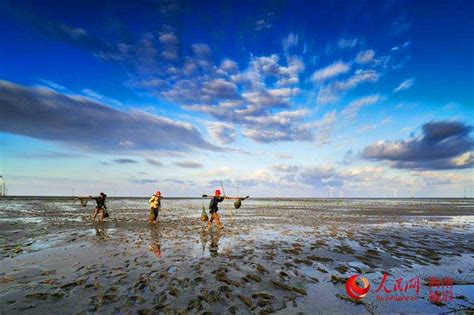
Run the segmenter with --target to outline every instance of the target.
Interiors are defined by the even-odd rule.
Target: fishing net
[[[104,218],[108,218],[109,216],[108,210],[105,208],[104,211]]]
[[[82,207],[86,207],[87,206],[88,200],[86,199],[80,199],[80,203]]]
[[[241,199],[237,199],[234,203],[234,207],[237,209],[239,209],[241,206]]]
[[[209,219],[204,206],[202,208],[201,217],[201,221],[203,222],[207,222]]]

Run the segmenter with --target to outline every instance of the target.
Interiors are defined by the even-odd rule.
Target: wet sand
[[[112,217],[103,223],[90,223],[91,204],[84,208],[67,198],[8,198],[0,201],[0,258],[0,312],[5,314],[20,313],[159,313],[275,313],[280,314],[307,313],[376,313],[399,312],[436,313],[474,310],[474,199],[402,200],[279,200],[249,199],[237,211],[228,200],[219,209],[225,229],[206,232],[200,219],[202,200],[182,199],[164,199],[159,224],[148,225],[147,199],[113,198],[107,203]],[[384,272],[393,279],[420,277],[421,287],[415,301],[376,301],[374,292],[381,280]],[[448,277],[454,279],[453,300],[447,303],[431,303],[428,298],[428,281],[430,277]],[[362,274],[371,282],[371,291],[363,300],[353,300],[347,297],[344,281],[353,274]]]

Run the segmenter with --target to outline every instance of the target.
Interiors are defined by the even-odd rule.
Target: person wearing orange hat
[[[154,195],[149,199],[150,210],[149,217],[149,223],[156,223],[158,216],[159,211],[161,208],[161,193],[160,191],[156,191]]]
[[[223,200],[228,198],[226,197],[221,197],[221,192],[218,188],[215,192],[214,196],[211,198],[209,208],[211,216],[211,217],[208,223],[208,230],[211,230],[212,224],[212,223],[215,219],[216,222],[216,226],[220,229],[224,228],[220,222],[220,218],[218,214],[217,215],[218,207],[218,203],[223,201]]]

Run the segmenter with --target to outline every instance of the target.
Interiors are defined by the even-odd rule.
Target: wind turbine
[[[333,198],[333,190],[337,187],[332,186],[328,186],[328,187],[330,191],[330,198]]]
[[[392,188],[393,192],[394,199],[395,198],[397,198],[397,194],[398,190],[394,188]]]
[[[3,177],[3,175],[0,175],[0,197],[4,197],[7,196],[7,191],[8,191],[6,186],[6,182]]]

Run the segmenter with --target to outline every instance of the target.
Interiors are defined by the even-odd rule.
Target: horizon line
[[[296,197],[289,196],[285,197],[277,196],[267,196],[251,197],[251,195],[249,199],[332,199],[336,200],[353,199],[474,199],[474,196],[465,196],[461,197],[447,196],[442,196],[430,197],[426,196],[414,197],[416,196],[408,197],[389,197],[385,196],[365,197],[313,197],[309,196],[305,197]],[[32,198],[36,197],[43,198],[85,198],[90,196],[57,195],[9,195],[5,196],[0,196],[0,200],[4,198],[6,199],[11,198]],[[163,196],[164,199],[205,199],[205,198],[197,196]],[[107,198],[148,198],[150,195],[136,196],[113,196],[107,195]]]

